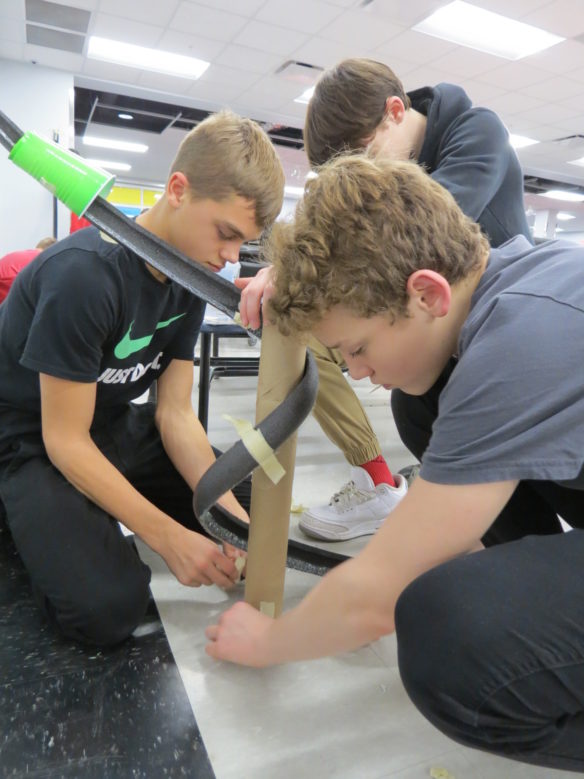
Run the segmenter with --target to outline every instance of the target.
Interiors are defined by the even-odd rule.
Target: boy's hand
[[[158,550],[172,572],[181,584],[197,587],[203,585],[215,584],[223,589],[230,589],[239,579],[239,573],[230,554],[224,554],[214,541],[184,527],[174,522],[162,548]],[[233,558],[237,556],[233,548]]]
[[[254,276],[249,278],[235,279],[235,285],[242,290],[241,300],[239,309],[242,323],[244,327],[249,327],[252,329],[258,329],[261,324],[260,313],[264,302],[268,301],[274,290],[273,283],[273,267],[267,267],[262,269]]]
[[[206,653],[214,658],[252,667],[263,667],[272,664],[268,650],[270,633],[273,629],[275,621],[244,602],[238,602],[227,611],[220,616],[218,624],[210,626],[206,629],[205,634],[209,641],[206,647]]]

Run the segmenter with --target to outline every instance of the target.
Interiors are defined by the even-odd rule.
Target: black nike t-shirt
[[[98,382],[94,426],[104,424],[117,409],[143,393],[174,359],[192,359],[195,343],[205,310],[205,303],[172,281],[158,281],[138,257],[94,228],[87,228],[75,233],[46,251],[18,275],[7,298],[0,306],[0,453],[24,435],[41,433],[39,373],[79,382]]]

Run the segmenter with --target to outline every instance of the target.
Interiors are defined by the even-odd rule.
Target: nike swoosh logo
[[[125,359],[134,353],[146,348],[150,344],[155,333],[140,338],[132,339],[130,334],[134,323],[133,320],[128,330],[120,342],[116,346],[114,350],[114,354],[117,359],[121,360]],[[155,331],[161,329],[168,327],[170,324],[184,316],[184,313],[173,317],[156,325]]]

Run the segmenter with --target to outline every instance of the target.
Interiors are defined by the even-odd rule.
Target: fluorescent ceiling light
[[[86,162],[91,165],[112,170],[117,170],[126,172],[131,170],[131,165],[125,163],[92,159],[86,159]]]
[[[584,194],[580,194],[572,191],[554,190],[550,190],[542,193],[538,193],[539,196],[546,197],[552,199],[574,202],[584,202]]]
[[[558,220],[565,221],[571,220],[576,218],[577,217],[573,214],[565,212],[558,212],[557,217]]]
[[[301,197],[304,193],[304,188],[302,187],[289,186],[285,186],[285,194],[294,197]]]
[[[89,39],[87,55],[90,58],[172,75],[192,79],[198,79],[208,67],[210,63],[202,60],[173,53],[134,45],[94,36]]]
[[[82,140],[85,145],[102,148],[113,149],[130,152],[143,153],[148,150],[148,145],[134,142],[119,141],[111,139],[99,138],[92,136],[83,136]]]
[[[539,141],[528,137],[514,134],[509,134],[509,141],[514,149],[518,149],[534,145],[539,143]]]
[[[308,104],[314,92],[315,88],[314,85],[306,90],[298,97],[294,99],[294,102]]]
[[[133,115],[126,113],[118,113],[118,118],[119,118],[123,120],[133,120]]]
[[[569,161],[568,164],[570,164],[584,167],[584,157],[571,161]]]
[[[541,29],[509,18],[459,0],[455,0],[439,9],[413,28],[414,30],[497,56],[513,60],[519,59],[550,47],[566,39],[547,32]]]

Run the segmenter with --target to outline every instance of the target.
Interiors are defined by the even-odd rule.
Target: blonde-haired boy
[[[6,302],[0,307],[0,498],[14,542],[32,579],[40,603],[50,620],[67,636],[86,643],[111,646],[127,637],[139,623],[148,605],[150,572],[120,533],[119,520],[159,553],[180,582],[192,586],[216,584],[226,589],[237,579],[236,550],[224,544],[222,549],[204,535],[192,512],[192,490],[214,459],[213,450],[191,404],[194,346],[204,313],[205,303],[93,227],[77,232],[55,245],[20,273]],[[284,175],[271,141],[257,124],[226,111],[201,122],[183,140],[160,201],[137,218],[137,223],[184,253],[190,260],[214,272],[238,260],[241,243],[254,239],[277,218],[283,199]],[[157,405],[130,403],[157,381]],[[246,510],[231,492],[221,500],[234,514],[246,519]],[[249,499],[249,486],[236,493],[245,504]]]

